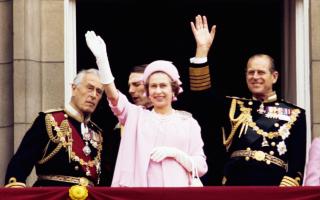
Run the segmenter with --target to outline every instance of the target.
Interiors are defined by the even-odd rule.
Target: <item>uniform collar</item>
[[[264,103],[268,103],[277,101],[277,96],[276,92],[273,91],[263,102]],[[257,98],[253,96],[253,100],[260,100],[258,99]]]
[[[83,114],[79,113],[73,106],[73,105],[69,103],[69,104],[66,105],[64,110],[65,110],[66,113],[73,118],[79,122],[87,124],[90,120],[90,116],[89,116],[85,118],[84,118]]]

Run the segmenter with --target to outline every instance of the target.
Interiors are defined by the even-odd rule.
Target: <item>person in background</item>
[[[133,67],[131,70],[129,77],[128,83],[129,91],[128,91],[131,96],[131,98],[134,103],[134,104],[139,105],[145,108],[151,108],[152,106],[152,104],[150,100],[145,94],[145,87],[142,79],[144,71],[147,66],[147,64],[142,64],[144,65],[138,65]]]
[[[90,118],[102,96],[103,92],[103,86],[100,80],[98,70],[94,69],[89,69],[79,72],[73,81],[72,86],[72,96],[69,104],[63,109],[54,109],[44,112],[40,112],[30,128],[26,133],[17,151],[8,165],[5,180],[5,187],[25,187],[26,179],[35,165],[38,178],[33,186],[69,186],[73,185],[94,186],[100,185],[101,173],[101,156],[103,145],[103,134],[101,130]]]
[[[121,125],[124,125],[124,133],[121,141],[116,165],[112,183],[113,187],[170,187],[189,186],[191,178],[190,176],[193,167],[197,168],[200,177],[207,172],[206,158],[203,152],[203,142],[201,138],[201,130],[196,120],[187,112],[173,109],[172,105],[172,101],[176,100],[178,94],[182,92],[181,83],[177,69],[170,61],[155,61],[149,64],[144,72],[143,79],[146,89],[146,94],[151,101],[153,106],[151,111],[135,105],[129,102],[127,98],[116,88],[109,64],[104,41],[92,31],[86,32],[86,42],[96,59],[99,71],[104,79],[102,80],[109,104],[113,112],[118,118]]]
[[[306,166],[305,180],[304,185],[307,186],[320,186],[320,137],[315,137],[317,138],[314,138],[311,144],[309,151],[309,155],[308,160]]]
[[[189,77],[190,75],[190,88],[192,92],[194,103],[203,119],[210,123],[211,117],[207,118],[204,116],[219,116],[215,118],[220,125],[223,138],[223,143],[226,149],[227,153],[224,166],[224,175],[223,184],[239,186],[244,185],[261,185],[298,186],[302,184],[304,171],[306,146],[306,125],[305,110],[279,98],[273,89],[273,85],[277,82],[279,74],[275,67],[273,58],[265,54],[257,54],[249,57],[245,71],[246,83],[252,95],[247,98],[219,96],[218,92],[213,90],[210,74],[210,69],[207,60],[208,53],[213,41],[216,27],[214,25],[209,33],[207,18],[199,15],[195,17],[195,21],[190,24],[197,43],[196,56],[190,60]]]

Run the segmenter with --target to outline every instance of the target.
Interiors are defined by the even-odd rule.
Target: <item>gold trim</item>
[[[40,161],[38,161],[39,164],[43,164],[49,160],[63,147],[68,151],[69,158],[69,162],[72,160],[79,163],[87,168],[96,166],[97,167],[97,171],[100,171],[101,154],[102,148],[102,140],[100,139],[96,148],[97,150],[97,154],[94,158],[93,160],[89,160],[88,162],[85,161],[81,158],[73,151],[72,150],[72,145],[73,141],[72,136],[72,130],[70,126],[69,125],[68,119],[63,120],[60,125],[60,127],[59,127],[52,114],[48,114],[45,116],[46,126],[47,132],[50,140],[49,143],[51,141],[59,145],[48,155],[46,156],[46,151],[45,149],[45,153]],[[52,129],[56,130],[56,134],[54,137]]]
[[[229,118],[232,125],[232,129],[227,140],[224,140],[224,144],[225,146],[229,144],[233,138],[236,132],[240,126],[241,124],[241,128],[239,133],[239,137],[241,137],[242,133],[246,134],[246,132],[249,126],[250,127],[258,134],[262,136],[267,138],[272,139],[276,137],[280,137],[280,136],[284,139],[290,135],[285,136],[286,133],[283,131],[290,130],[292,126],[297,119],[298,115],[300,114],[300,110],[298,109],[293,109],[290,116],[290,120],[286,123],[279,127],[277,131],[275,131],[265,132],[264,130],[257,126],[258,125],[254,122],[253,122],[251,113],[252,109],[244,106],[244,102],[236,99],[232,99],[232,100],[229,112]],[[239,105],[241,113],[240,112],[239,116],[235,118],[235,114],[237,105]]]
[[[288,176],[284,176],[280,184],[280,186],[300,186],[299,182],[296,180]]]
[[[232,125],[232,129],[231,132],[226,140],[225,141],[225,138],[223,142],[225,146],[229,146],[236,132],[240,125],[242,125],[242,127],[240,131],[239,136],[240,137],[244,129],[245,130],[246,130],[248,126],[248,120],[251,116],[251,108],[245,108],[245,107],[240,110],[242,111],[241,113],[236,119],[235,117],[236,105],[237,103],[241,105],[243,105],[243,102],[235,99],[232,99],[232,100],[229,112],[229,118]]]
[[[38,178],[40,180],[46,180],[62,182],[72,183],[77,184],[83,186],[94,186],[94,183],[85,177],[75,177],[71,176],[57,175],[39,175]]]
[[[6,188],[26,188],[26,184],[22,182],[17,182],[16,178],[15,177],[11,177],[8,182],[9,183],[4,186]]]
[[[207,78],[199,79],[190,79],[190,80],[191,85],[193,83],[197,84],[198,83],[207,82],[211,82],[211,81],[210,77],[205,77]]]
[[[197,68],[189,67],[189,74],[192,76],[197,76],[201,75],[208,74],[210,73],[209,68],[209,66],[204,66],[206,67]]]
[[[199,76],[195,76],[189,75],[190,80],[201,80],[209,78],[211,78],[210,74],[206,74]]]
[[[231,154],[231,157],[247,157],[252,158],[256,160],[261,162],[265,162],[267,164],[273,163],[274,164],[285,169],[287,172],[288,167],[288,164],[282,160],[276,157],[262,151],[250,150],[237,150]]]
[[[200,83],[190,83],[190,87],[200,87],[210,85],[210,81],[206,82]]]
[[[200,87],[190,87],[191,91],[200,91],[205,90],[211,88],[211,84],[208,85]]]
[[[264,101],[263,99],[263,103],[268,103],[272,102],[277,101],[277,95],[275,91],[273,91]],[[253,100],[260,100],[258,99],[257,98],[253,96],[253,98],[252,96]]]
[[[72,147],[72,139],[71,128],[69,127],[68,120],[66,119],[62,121],[60,127],[59,127],[52,114],[46,114],[45,119],[46,129],[50,140],[49,141],[45,149],[44,155],[40,161],[37,162],[40,164],[44,164],[60,151],[62,147],[68,148],[66,147]],[[50,141],[59,145],[49,154],[47,156],[46,154]],[[53,127],[56,132],[56,135],[54,136],[52,131]]]

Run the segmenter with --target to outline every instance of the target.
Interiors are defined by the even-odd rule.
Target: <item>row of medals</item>
[[[265,117],[269,118],[278,119],[282,116],[285,115],[285,116],[289,116],[291,112],[290,112],[291,110],[289,109],[273,107],[269,107],[265,108],[263,103],[261,103],[261,104],[257,110],[258,113],[262,115],[263,114],[265,114]],[[263,136],[263,140],[261,144],[262,147],[266,147],[270,145],[269,144],[266,138],[266,137]],[[281,146],[279,148],[283,149],[282,151],[286,151],[286,146],[284,142],[285,141],[281,142]],[[284,154],[279,152],[281,152],[281,150],[278,149],[279,155]],[[275,144],[276,143],[272,142],[272,146],[275,146]],[[276,123],[276,127],[280,126],[278,125],[280,124]]]

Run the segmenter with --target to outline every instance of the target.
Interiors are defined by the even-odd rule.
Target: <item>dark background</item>
[[[84,36],[87,30],[93,30],[106,41],[109,60],[117,87],[127,95],[127,83],[130,67],[160,59],[173,61],[177,67],[182,78],[184,91],[183,96],[188,96],[189,83],[188,78],[188,72],[189,58],[195,55],[195,43],[190,26],[191,22],[197,14],[207,15],[209,26],[218,25],[215,39],[209,55],[209,60],[213,84],[222,94],[241,97],[249,95],[245,81],[244,70],[248,58],[255,53],[266,53],[272,56],[281,75],[282,58],[283,12],[283,2],[279,0],[152,0],[77,0],[76,4],[77,34],[77,62],[78,70],[85,68],[96,67],[95,58],[87,47]],[[188,110],[188,106],[183,105],[182,96],[174,105]],[[275,89],[281,94],[280,81],[279,79]],[[106,106],[104,99],[101,104]]]
[[[116,83],[122,92],[127,92],[127,81],[130,68],[134,65],[146,63],[159,59],[169,60],[175,63],[181,75],[184,89],[188,89],[188,66],[189,58],[195,55],[195,43],[190,26],[190,22],[197,14],[206,15],[210,26],[217,25],[217,30],[215,40],[209,56],[211,71],[215,85],[219,86],[219,90],[228,95],[244,96],[248,95],[244,74],[244,68],[249,57],[256,53],[266,53],[274,57],[277,66],[281,66],[282,38],[282,0],[217,0],[154,0],[150,1],[140,0],[123,0],[119,1],[113,0],[77,0],[77,60],[78,70],[83,68],[96,66],[94,57],[86,46],[84,34],[88,30],[93,30],[106,41],[109,59],[113,73],[116,78]],[[276,90],[280,90],[279,85]]]

